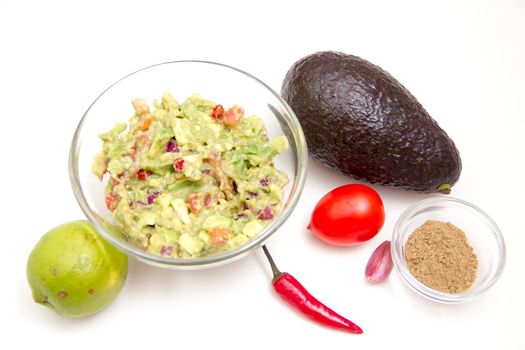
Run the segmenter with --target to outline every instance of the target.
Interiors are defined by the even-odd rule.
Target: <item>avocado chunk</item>
[[[282,95],[298,117],[305,134],[310,155],[322,163],[356,179],[412,191],[428,193],[436,192],[449,193],[451,188],[458,181],[461,171],[460,155],[454,143],[410,92],[391,75],[379,67],[359,57],[338,52],[322,51],[305,57],[294,63],[287,73],[282,86]]]

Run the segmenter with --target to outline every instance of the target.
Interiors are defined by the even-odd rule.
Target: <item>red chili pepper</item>
[[[180,173],[181,172],[183,171],[184,163],[184,159],[182,158],[177,158],[174,162],[173,164],[175,171]]]
[[[313,320],[323,325],[357,334],[363,333],[361,328],[349,320],[345,318],[323,304],[314,297],[291,275],[285,272],[284,273],[278,270],[267,248],[263,244],[262,248],[271,266],[273,274],[273,278],[272,283],[277,293],[288,303],[300,312]]]
[[[139,180],[146,180],[151,174],[152,176],[152,171],[142,169],[138,171],[137,176]]]
[[[213,108],[211,117],[216,120],[221,121],[223,117],[224,113],[224,107],[220,104],[218,104]]]

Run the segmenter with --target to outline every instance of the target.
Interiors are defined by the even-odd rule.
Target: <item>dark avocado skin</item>
[[[449,193],[451,187],[458,181],[461,171],[460,155],[454,143],[410,92],[388,73],[377,66],[359,57],[338,52],[324,51],[304,57],[292,66],[285,77],[282,88],[282,95],[299,119],[306,137],[309,152],[314,159],[357,179],[412,191],[428,193],[436,192]]]

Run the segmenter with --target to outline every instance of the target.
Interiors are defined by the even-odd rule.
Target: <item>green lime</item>
[[[99,312],[113,301],[119,293],[126,279],[128,268],[128,262],[127,255],[118,250],[102,238],[88,221],[72,221],[54,228],[43,236],[31,252],[27,265],[27,276],[35,301],[46,306],[61,315],[69,317],[83,317]]]

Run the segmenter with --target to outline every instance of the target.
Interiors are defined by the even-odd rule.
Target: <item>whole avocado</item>
[[[458,180],[461,172],[461,161],[459,153],[453,142],[431,117],[413,95],[391,75],[377,66],[359,57],[338,52],[322,51],[305,57],[296,62],[287,73],[282,86],[282,95],[298,117],[306,137],[309,152],[314,159],[357,179],[418,192],[430,193],[434,192],[449,193],[451,188]]]

